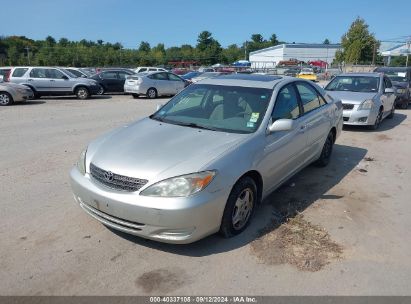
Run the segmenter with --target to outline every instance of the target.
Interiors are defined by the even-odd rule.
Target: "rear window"
[[[27,72],[28,68],[16,68],[13,72],[12,77],[21,77]]]

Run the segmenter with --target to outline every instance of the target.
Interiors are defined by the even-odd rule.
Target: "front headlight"
[[[186,175],[170,178],[159,182],[149,187],[141,192],[140,194],[145,196],[160,197],[187,197],[201,191],[208,186],[208,185],[213,179],[216,173],[215,171],[203,171],[205,172],[194,173]]]
[[[406,89],[402,88],[398,88],[397,91],[398,94],[404,94],[406,91]]]
[[[364,100],[366,101],[362,102],[358,109],[359,110],[368,110],[373,109],[371,108],[375,105],[374,104],[373,100]]]
[[[82,175],[85,175],[86,171],[86,156],[87,148],[82,151],[76,164],[76,166]]]

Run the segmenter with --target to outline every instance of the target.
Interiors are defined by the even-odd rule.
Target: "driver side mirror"
[[[294,129],[294,120],[290,119],[278,119],[268,127],[268,134],[270,134],[277,131],[290,131]]]
[[[384,92],[388,94],[393,93],[395,93],[395,90],[392,88],[386,88]]]

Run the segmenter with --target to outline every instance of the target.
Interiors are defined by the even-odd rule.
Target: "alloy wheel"
[[[5,93],[1,93],[0,96],[0,104],[3,105],[8,105],[10,103],[10,99],[9,95]]]
[[[241,230],[247,223],[251,215],[253,209],[254,201],[253,191],[249,188],[245,188],[240,194],[237,198],[233,211],[232,216],[232,223],[235,230]]]

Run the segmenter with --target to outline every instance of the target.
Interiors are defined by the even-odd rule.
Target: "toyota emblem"
[[[104,173],[104,177],[106,181],[110,182],[113,181],[113,173],[110,171],[108,171]]]

